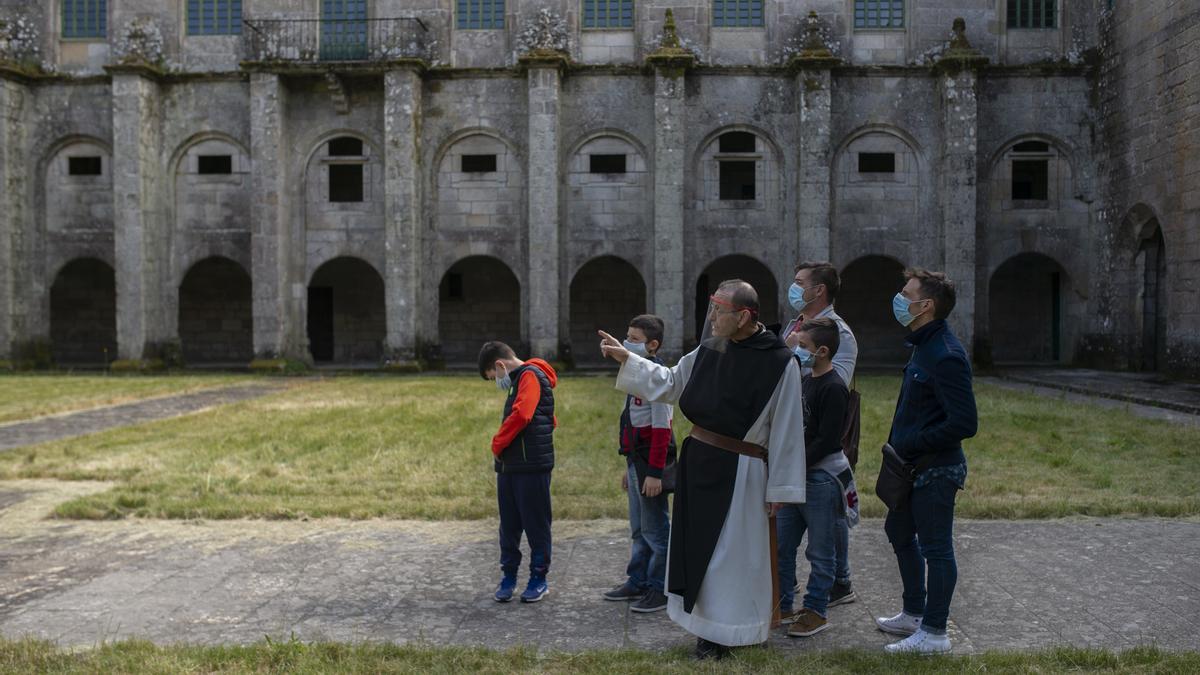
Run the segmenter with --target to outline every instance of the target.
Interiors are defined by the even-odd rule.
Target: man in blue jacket
[[[903,610],[899,615],[875,620],[880,630],[906,638],[885,648],[889,652],[944,653],[952,648],[945,630],[957,575],[952,536],[956,492],[964,487],[967,471],[962,441],[977,434],[977,413],[972,387],[972,374],[968,354],[945,320],[955,306],[955,286],[941,273],[912,268],[905,273],[907,284],[893,299],[893,313],[897,320],[911,331],[906,342],[914,350],[907,365],[888,441],[904,461],[919,468],[908,503],[888,513],[884,528],[896,555],[903,586]]]

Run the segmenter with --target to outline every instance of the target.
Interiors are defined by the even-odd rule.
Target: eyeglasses
[[[709,317],[715,314],[734,314],[741,311],[750,311],[752,319],[757,316],[757,310],[747,307],[735,305],[729,301],[718,297],[712,294],[709,299],[710,301],[708,312]]]

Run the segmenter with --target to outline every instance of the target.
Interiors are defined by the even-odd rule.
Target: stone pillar
[[[422,207],[420,139],[422,104],[421,64],[414,64],[388,71],[384,76],[385,180],[386,263],[385,280],[387,326],[385,348],[389,359],[402,361],[417,358],[418,336],[423,328],[417,323],[424,314],[419,308],[421,269]]]
[[[799,179],[798,202],[798,255],[800,259],[815,260],[829,260],[831,256],[831,133],[832,85],[831,68],[841,63],[823,42],[820,32],[821,23],[815,12],[810,12],[805,22],[805,42],[799,54],[791,59],[790,67],[797,72],[797,90],[799,94],[799,137],[800,143],[798,163]]]
[[[527,183],[528,225],[528,308],[526,312],[531,355],[551,360],[557,358],[559,347],[559,326],[562,286],[560,270],[559,149],[560,136],[559,115],[561,87],[561,69],[565,62],[561,54],[530,54],[522,58],[528,77],[528,179]]]
[[[26,179],[29,165],[25,153],[25,104],[28,98],[28,88],[22,83],[0,72],[0,361],[14,359],[14,343],[18,341],[17,319],[19,299],[15,290],[20,277],[16,265],[22,258],[17,252],[22,235],[26,235],[29,230],[26,205],[27,191]]]
[[[156,70],[147,66],[108,67],[112,79],[114,244],[117,303],[117,328],[118,358],[125,360],[139,360],[161,356],[161,348],[167,337],[163,294],[175,291],[167,281],[169,265],[169,232],[164,219],[160,193],[165,173],[161,164],[161,123],[160,94]]]
[[[676,34],[672,10],[667,9],[662,44],[646,58],[655,71],[654,205],[653,245],[654,255],[653,287],[650,311],[663,319],[665,326],[664,344],[658,353],[668,362],[676,361],[682,354],[685,300],[691,299],[684,286],[684,184],[686,161],[685,71],[695,63],[694,55],[682,47]]]
[[[954,38],[935,68],[941,109],[943,137],[939,166],[940,180],[939,189],[940,205],[943,218],[943,270],[956,286],[956,306],[949,319],[951,326],[966,348],[973,353],[975,314],[976,269],[977,169],[976,165],[978,112],[976,70],[988,60],[968,44],[965,35],[965,22],[958,17],[954,22]]]
[[[307,360],[304,335],[299,329],[303,324],[300,314],[305,288],[302,283],[294,285],[291,272],[292,241],[290,229],[288,183],[288,140],[285,127],[286,89],[279,75],[274,73],[256,72],[251,75],[250,95],[251,99],[252,210],[252,234],[251,239],[253,302],[253,341],[255,358],[276,358],[287,357]]]

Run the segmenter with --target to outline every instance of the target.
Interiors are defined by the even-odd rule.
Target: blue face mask
[[[501,391],[508,391],[511,387],[511,377],[505,368],[505,373],[503,377],[497,377],[495,381],[497,389]]]
[[[794,353],[798,358],[802,367],[810,368],[814,366],[815,362],[815,354],[802,347],[796,347]]]
[[[798,312],[802,312],[809,302],[804,299],[805,289],[794,283],[789,287],[788,300],[791,307]]]
[[[623,347],[629,352],[645,358],[649,356],[648,349],[645,343],[637,343],[626,340],[623,343]]]
[[[910,313],[909,308],[914,302],[918,302],[921,300],[911,301],[900,293],[897,293],[892,302],[893,313],[897,321],[903,326],[907,327],[914,321],[916,317]]]

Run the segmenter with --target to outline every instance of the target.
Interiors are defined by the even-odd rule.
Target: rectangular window
[[[329,202],[364,202],[364,166],[360,164],[330,164],[329,168]]]
[[[92,175],[102,175],[102,158],[99,156],[68,157],[68,174],[73,176]]]
[[[1048,200],[1048,160],[1012,160],[1012,175],[1011,198],[1015,200]]]
[[[904,0],[854,0],[854,28],[902,28],[904,24]]]
[[[62,16],[62,38],[102,38],[106,36],[107,16],[107,0],[62,0],[61,8]]]
[[[198,155],[197,173],[202,174],[232,174],[232,157],[229,155]]]
[[[363,156],[363,144],[361,139],[350,137],[339,137],[328,141],[328,152],[329,156]]]
[[[764,25],[763,0],[713,0],[712,11],[712,25],[718,27],[760,27]]]
[[[461,29],[504,29],[504,20],[505,4],[504,0],[456,0],[457,9],[456,14],[456,28]]]
[[[590,173],[611,174],[622,174],[626,173],[626,155],[622,154],[594,154],[589,156],[590,162]]]
[[[1007,28],[1057,28],[1057,0],[1007,0]]]
[[[719,161],[720,175],[719,200],[754,200],[756,196],[755,173],[756,161],[730,161]]]
[[[749,132],[728,132],[719,136],[719,152],[724,153],[731,153],[752,152],[756,152],[756,138],[754,134]]]
[[[237,35],[241,33],[242,17],[242,0],[187,0],[187,34],[192,35]]]
[[[858,173],[895,173],[895,153],[858,153]]]
[[[462,155],[461,171],[465,173],[488,173],[497,171],[497,156],[493,154],[485,155]]]
[[[631,28],[633,24],[633,0],[583,0],[583,28]]]

